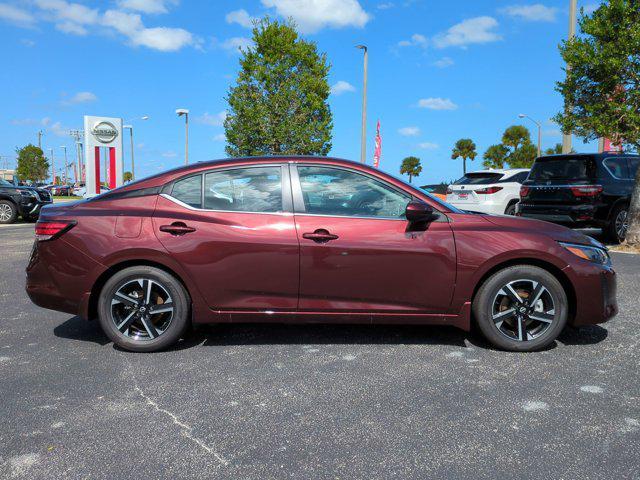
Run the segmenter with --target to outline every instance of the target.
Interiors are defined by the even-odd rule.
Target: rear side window
[[[567,182],[584,181],[584,182],[593,181],[596,177],[596,165],[593,157],[577,157],[556,156],[552,157],[545,157],[537,159],[534,164],[529,175],[529,180],[538,181],[563,181]]]
[[[457,185],[480,185],[491,184],[499,182],[504,175],[505,174],[500,173],[482,172],[476,173],[469,173],[459,179],[454,183]]]
[[[251,168],[243,168],[207,173],[205,177],[204,196],[204,209],[246,212],[256,212],[260,213],[279,212],[283,211],[282,200],[282,188],[281,167],[255,167]]]
[[[202,196],[202,175],[196,175],[179,180],[174,183],[171,193],[171,196],[192,207],[197,208],[201,208]]]
[[[630,178],[635,179],[636,173],[637,175],[638,168],[640,164],[640,159],[636,158],[628,158],[628,162],[630,173]]]
[[[615,177],[619,179],[627,179],[631,178],[628,168],[627,159],[623,157],[616,158],[608,158],[604,160],[604,164],[608,171]]]
[[[502,179],[499,183],[509,183],[507,182],[523,183],[527,178],[529,174],[529,172],[524,171],[526,172],[520,172],[507,178]]]

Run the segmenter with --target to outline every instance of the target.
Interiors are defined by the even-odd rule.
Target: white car
[[[464,210],[490,214],[509,215],[514,215],[516,205],[519,201],[520,186],[526,179],[529,173],[529,169],[498,169],[494,170],[485,170],[468,173],[447,188],[446,201],[458,208]]]

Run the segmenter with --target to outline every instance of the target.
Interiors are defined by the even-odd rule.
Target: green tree
[[[557,143],[552,147],[547,148],[544,152],[545,155],[550,155],[561,154],[562,152],[562,145],[561,143]]]
[[[506,129],[502,137],[502,145],[506,147],[508,151],[506,161],[511,168],[529,168],[533,163],[537,155],[537,148],[531,143],[530,132],[527,128],[521,125],[513,125]]]
[[[403,159],[400,169],[400,174],[407,174],[409,177],[409,182],[412,182],[413,177],[417,176],[422,172],[422,167],[420,163],[420,159],[414,156],[410,156]]]
[[[463,174],[466,174],[466,160],[469,159],[474,160],[477,155],[476,149],[476,145],[471,139],[465,138],[457,141],[453,149],[451,158],[454,159],[463,158]]]
[[[326,155],[331,147],[332,116],[328,102],[330,88],[328,82],[329,65],[325,54],[318,53],[316,44],[300,38],[292,22],[279,22],[264,18],[254,25],[252,38],[254,45],[241,51],[240,68],[236,82],[226,98],[229,104],[228,113],[224,123],[227,142],[226,151],[229,156],[244,156],[278,154],[295,154]]]
[[[499,144],[489,146],[483,155],[484,160],[482,165],[486,168],[490,168],[499,169],[504,168],[507,158],[509,151],[503,144]]]
[[[564,96],[565,110],[553,117],[565,133],[572,132],[588,140],[604,137],[611,139],[614,144],[638,150],[640,146],[640,29],[640,6],[637,0],[611,0],[604,3],[590,15],[582,14],[578,23],[582,34],[562,43],[559,48],[567,67],[565,80],[557,83],[557,90]],[[627,243],[636,248],[640,248],[640,169],[638,169],[628,214],[629,227],[626,238]]]
[[[130,182],[133,180],[133,176],[132,172],[128,171],[125,171],[123,174],[123,180],[125,183]]]
[[[15,150],[18,158],[17,163],[17,175],[20,180],[27,180],[33,182],[42,182],[49,176],[49,163],[43,153],[42,149],[32,144],[29,144],[21,148]]]

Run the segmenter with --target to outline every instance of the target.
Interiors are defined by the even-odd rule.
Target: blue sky
[[[154,0],[71,1],[61,0],[0,1],[1,58],[0,89],[3,93],[0,118],[0,167],[15,164],[15,147],[37,141],[36,131],[44,130],[43,149],[54,148],[56,159],[62,158],[61,144],[74,151],[69,129],[82,127],[82,115],[118,116],[135,125],[137,178],[182,164],[184,157],[184,122],[174,114],[176,108],[190,108],[190,161],[225,157],[222,121],[226,107],[224,98],[238,70],[238,47],[249,44],[251,18],[267,14],[275,18],[293,17],[307,39],[315,41],[331,62],[330,84],[335,87],[329,101],[334,115],[333,147],[330,155],[357,160],[360,154],[362,53],[353,46],[363,43],[369,47],[368,162],[372,161],[376,120],[380,119],[383,141],[381,168],[397,175],[401,159],[411,154],[421,158],[424,169],[417,183],[447,181],[461,176],[462,164],[449,158],[454,141],[465,136],[475,140],[480,154],[470,169],[481,168],[481,155],[490,144],[498,142],[504,129],[515,122],[528,126],[535,138],[535,124],[516,118],[521,111],[543,123],[543,149],[562,140],[557,126],[548,121],[563,105],[553,83],[562,77],[562,62],[556,47],[568,31],[568,0],[547,0],[543,3],[514,0],[496,1],[481,0],[450,2],[431,0],[242,0],[236,1]],[[592,151],[594,147],[574,138],[576,151]],[[591,11],[598,3],[578,0],[578,6]]]

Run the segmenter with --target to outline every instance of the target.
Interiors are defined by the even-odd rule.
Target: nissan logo
[[[93,128],[91,132],[98,141],[102,143],[111,143],[117,137],[118,133],[116,127],[112,124],[108,122],[103,121],[96,124]]]

